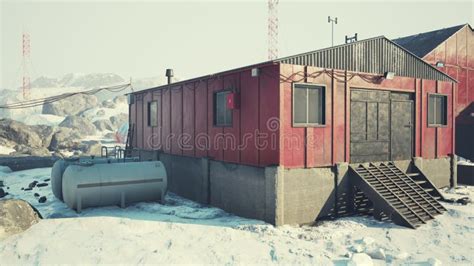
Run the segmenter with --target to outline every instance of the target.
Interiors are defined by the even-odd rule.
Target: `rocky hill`
[[[54,78],[42,76],[34,80],[31,84],[31,88],[54,88],[61,87],[92,88],[111,85],[112,84],[117,84],[124,83],[125,79],[120,76],[116,74],[110,73],[103,73],[81,74],[69,73],[60,78]]]

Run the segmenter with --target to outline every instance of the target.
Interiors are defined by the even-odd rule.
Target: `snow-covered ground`
[[[380,222],[371,218],[355,217],[323,222],[315,226],[288,226],[277,227],[255,220],[238,217],[216,208],[201,205],[172,194],[167,195],[166,204],[150,203],[139,203],[126,208],[110,207],[86,209],[80,215],[68,209],[66,205],[53,197],[50,186],[35,188],[31,191],[20,190],[34,180],[41,182],[49,178],[50,167],[10,173],[0,173],[0,177],[9,188],[7,197],[24,199],[30,202],[41,212],[45,219],[21,234],[12,236],[0,241],[0,264],[54,264],[58,263],[89,264],[95,263],[146,264],[170,263],[207,264],[292,264],[346,265],[353,254],[362,253],[370,255],[375,265],[431,265],[440,261],[445,265],[472,265],[474,261],[474,210],[473,205],[443,204],[449,211],[415,230]],[[461,187],[456,190],[445,190],[446,197],[474,196],[474,187]],[[48,197],[45,203],[39,203],[33,193]]]

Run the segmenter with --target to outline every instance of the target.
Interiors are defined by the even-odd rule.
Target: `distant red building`
[[[469,24],[466,24],[430,32],[422,33],[406,37],[393,40],[393,41],[442,71],[446,73],[458,81],[456,99],[456,154],[474,160],[474,55],[474,32],[472,28]]]

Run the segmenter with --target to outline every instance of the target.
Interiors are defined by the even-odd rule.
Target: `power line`
[[[108,87],[102,88],[90,89],[92,90],[70,93],[66,93],[58,95],[30,100],[14,103],[10,104],[0,105],[0,109],[21,109],[34,107],[59,101],[73,96],[82,94],[87,95],[93,95],[101,91],[118,92],[122,91],[126,89],[131,86],[131,82],[127,84],[125,84]]]

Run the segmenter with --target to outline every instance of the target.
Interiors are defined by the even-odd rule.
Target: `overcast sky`
[[[39,76],[59,77],[67,73],[82,73],[113,72],[126,78],[133,77],[163,76],[166,68],[174,68],[175,75],[181,78],[188,78],[264,61],[267,57],[267,1],[99,1],[42,1],[0,0],[0,65],[0,86],[4,88],[18,87],[21,75],[21,34],[24,29],[31,35],[31,75],[33,79]],[[382,35],[394,38],[466,23],[473,25],[473,1],[401,1],[397,2],[373,1],[362,2],[348,1],[301,1],[279,0],[279,56],[285,56],[331,46],[331,28],[327,21],[327,15],[339,18],[335,30],[335,44],[343,43],[345,35],[359,34],[359,40]]]

